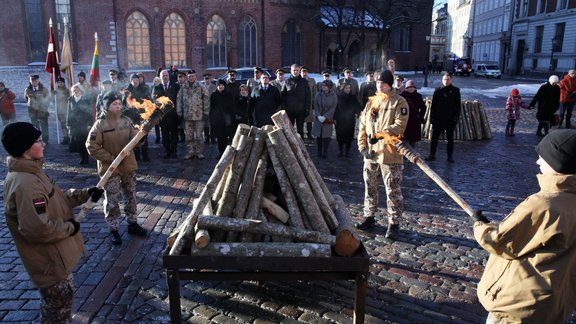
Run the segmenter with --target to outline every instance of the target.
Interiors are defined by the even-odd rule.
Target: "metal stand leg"
[[[181,315],[180,291],[179,280],[179,270],[173,270],[167,269],[167,283],[169,290],[169,305],[170,311],[171,323],[178,323],[178,324],[182,322]]]
[[[354,312],[353,323],[358,324],[363,324],[365,319],[365,309],[367,289],[367,284],[368,272],[364,273],[357,273],[355,282],[356,284],[356,290],[354,308]]]

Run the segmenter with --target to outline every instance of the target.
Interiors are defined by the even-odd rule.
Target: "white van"
[[[484,76],[486,78],[493,77],[499,79],[501,78],[501,72],[498,66],[494,64],[477,64],[476,68],[474,69],[474,73],[476,77]]]

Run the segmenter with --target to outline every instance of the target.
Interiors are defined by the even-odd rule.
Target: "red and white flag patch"
[[[37,198],[33,199],[33,204],[35,209],[38,214],[41,214],[46,213],[46,208],[47,202],[45,198],[43,197],[39,197],[41,198]]]

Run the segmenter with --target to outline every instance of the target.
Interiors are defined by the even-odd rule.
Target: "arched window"
[[[174,66],[182,67],[186,66],[186,51],[185,28],[185,24],[182,17],[176,13],[172,13],[164,20],[164,40],[165,66]]]
[[[46,43],[44,35],[44,25],[40,0],[25,0],[25,8],[28,26],[28,33],[30,53],[30,60],[33,62],[41,62],[45,60],[46,52]]]
[[[207,38],[206,42],[207,46],[207,64],[209,68],[216,67],[221,68],[228,66],[227,51],[230,46],[227,42],[227,35],[226,26],[224,21],[219,15],[214,15],[208,23],[207,28]]]
[[[348,52],[348,66],[353,69],[356,69],[361,67],[361,54],[359,41],[355,40],[349,47]]]
[[[147,18],[139,11],[134,11],[128,18],[126,24],[127,49],[128,53],[128,69],[135,69],[150,68],[151,65],[150,60],[150,49],[149,26]]]
[[[253,66],[257,65],[257,55],[258,51],[257,40],[257,30],[255,20],[251,17],[247,16],[241,21],[239,28],[239,66]]]
[[[286,66],[295,63],[300,63],[301,59],[301,36],[299,28],[293,20],[291,20],[284,25],[281,36],[282,46],[281,53],[282,51],[282,66]]]

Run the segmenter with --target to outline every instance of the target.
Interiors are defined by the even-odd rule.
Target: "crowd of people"
[[[399,238],[404,209],[404,199],[402,194],[403,156],[394,145],[396,139],[405,139],[413,148],[421,138],[421,128],[426,108],[414,82],[395,74],[395,63],[390,59],[386,69],[375,77],[373,72],[366,73],[366,81],[359,85],[348,68],[343,70],[343,78],[333,82],[328,71],[322,71],[323,80],[317,83],[309,77],[307,67],[293,64],[288,72],[278,68],[274,81],[259,67],[254,67],[254,78],[243,84],[236,80],[236,70],[227,70],[227,78],[214,83],[208,73],[199,82],[195,71],[180,72],[175,67],[160,70],[151,87],[145,84],[143,74],[135,73],[127,80],[118,77],[119,71],[111,69],[99,92],[89,85],[83,72],[78,73],[78,82],[68,90],[63,79],[59,78],[52,94],[40,83],[38,75],[32,75],[25,93],[31,123],[15,122],[13,103],[15,95],[0,82],[1,111],[3,124],[2,142],[9,155],[4,200],[8,225],[27,270],[40,290],[42,317],[69,320],[72,297],[71,273],[83,250],[82,239],[70,208],[90,198],[95,202],[104,194],[104,215],[110,231],[110,242],[115,245],[123,243],[119,230],[121,218],[120,195],[124,196],[129,234],[145,237],[149,232],[137,223],[136,184],[137,161],[150,161],[147,136],[142,139],[134,153],[126,156],[103,187],[63,192],[42,171],[43,152],[48,140],[48,107],[54,98],[64,144],[80,155],[80,164],[89,164],[89,155],[97,160],[98,175],[103,177],[114,160],[137,133],[136,125],[142,122],[138,102],[168,97],[176,107],[164,117],[156,131],[156,139],[162,142],[167,160],[177,158],[178,143],[184,142],[184,159],[204,159],[205,145],[216,141],[220,155],[231,141],[237,126],[242,123],[259,127],[272,124],[271,115],[283,108],[302,138],[311,141],[316,140],[318,158],[327,158],[329,145],[335,131],[339,157],[349,157],[358,122],[357,147],[363,159],[364,197],[363,221],[356,227],[367,232],[376,224],[380,178],[386,190],[387,230],[384,237],[392,242]],[[545,136],[536,148],[541,174],[538,178],[542,191],[529,197],[498,225],[493,224],[479,212],[474,215],[474,238],[491,254],[478,289],[479,300],[489,312],[488,323],[513,322],[529,319],[538,322],[560,322],[572,313],[576,299],[574,273],[576,266],[576,220],[571,206],[576,188],[576,132],[570,122],[576,98],[576,72],[571,70],[561,81],[554,75],[540,88],[529,106],[524,103],[517,89],[513,89],[506,103],[507,117],[506,136],[513,136],[520,109],[538,107],[538,136]],[[454,163],[454,130],[459,119],[461,106],[460,89],[452,85],[451,74],[442,75],[442,86],[434,91],[430,112],[432,131],[428,161],[435,161],[439,138],[445,131],[447,142],[447,162]],[[32,249],[47,250],[42,254],[49,263],[51,246],[69,251],[69,259],[51,276],[41,275],[38,260],[28,259],[26,253]],[[563,126],[567,129],[548,134],[551,126]],[[46,225],[53,229],[45,238],[34,233],[46,233]],[[18,199],[19,195],[27,196],[29,200]]]

